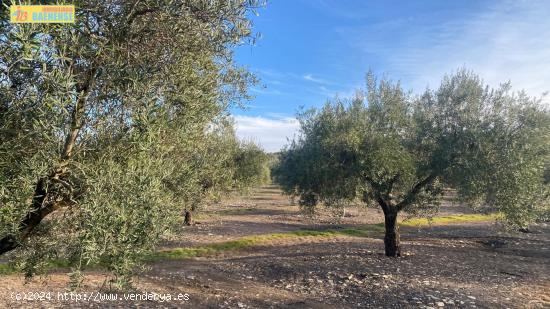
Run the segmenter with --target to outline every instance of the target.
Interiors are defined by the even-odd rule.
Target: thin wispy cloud
[[[310,73],[304,74],[299,74],[292,72],[284,72],[271,69],[257,69],[253,70],[261,79],[265,87],[252,87],[251,92],[262,95],[276,97],[285,96],[285,100],[291,100],[298,101],[305,98],[299,93],[311,93],[326,98],[317,100],[322,104],[326,99],[345,94],[352,94],[358,88],[353,84],[339,83]]]
[[[550,89],[550,23],[550,6],[548,2],[543,3],[516,1],[495,5],[489,11],[479,15],[462,25],[449,25],[443,30],[452,33],[456,33],[455,37],[444,41],[432,51],[421,54],[424,58],[430,57],[434,61],[419,73],[434,77],[440,76],[453,67],[464,66],[472,69],[479,73],[486,81],[494,86],[509,79],[516,89],[522,88],[532,95],[539,95]],[[458,54],[452,51],[461,51]]]
[[[305,74],[307,75],[303,75],[303,80],[304,78],[307,82],[308,81],[320,84],[329,84],[331,83],[323,79],[314,77],[313,76],[312,74]]]
[[[492,86],[496,86],[510,79],[515,90],[524,89],[530,94],[537,96],[550,89],[550,17],[550,3],[546,1],[501,1],[492,3],[486,10],[464,16],[459,20],[453,19],[438,23],[427,23],[419,18],[400,19],[360,28],[341,28],[337,30],[354,46],[360,47],[366,58],[379,57],[383,63],[383,70],[392,77],[402,79],[409,87],[422,91],[426,86],[437,87],[443,75],[462,67],[473,70]],[[385,39],[375,32],[391,33],[404,30],[404,39],[391,41]]]

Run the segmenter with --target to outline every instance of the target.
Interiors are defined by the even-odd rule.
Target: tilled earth
[[[535,225],[532,233],[504,233],[492,222],[402,229],[402,243],[406,254],[400,258],[388,258],[383,255],[382,239],[344,236],[324,237],[299,237],[278,239],[245,250],[231,251],[209,257],[157,262],[135,282],[137,293],[188,294],[188,300],[125,300],[121,294],[117,300],[88,301],[58,300],[58,292],[68,292],[68,277],[60,270],[44,278],[38,278],[23,286],[23,278],[13,275],[0,277],[0,308],[108,308],[112,307],[147,308],[436,308],[550,308],[550,227],[546,224]],[[350,208],[345,217],[335,221],[328,213],[316,219],[305,217],[273,188],[267,188],[243,201],[234,201],[206,211],[199,217],[197,225],[183,228],[181,235],[166,243],[165,247],[191,246],[235,239],[245,236],[308,229],[334,228],[381,221],[378,211]],[[107,277],[101,273],[90,273],[82,288],[75,293],[102,293],[100,298],[110,294],[104,284]],[[16,300],[13,292],[51,292],[51,300]],[[447,204],[442,210],[444,214],[462,212],[462,208]]]

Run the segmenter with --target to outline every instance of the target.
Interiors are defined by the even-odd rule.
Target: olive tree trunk
[[[385,251],[385,255],[391,257],[397,257],[401,256],[401,250],[400,241],[399,228],[397,224],[397,212],[393,212],[384,214],[385,218],[385,235],[384,239]]]
[[[35,187],[34,196],[32,200],[30,211],[29,211],[19,225],[19,235],[8,235],[0,239],[0,255],[13,250],[20,246],[20,242],[28,237],[33,231],[35,227],[39,225],[44,218],[52,212],[67,204],[65,200],[60,201],[52,200],[49,194],[54,194],[47,191],[47,179],[57,179],[61,172],[54,171],[48,178],[43,178],[38,181]]]
[[[191,209],[185,209],[184,214],[184,225],[185,225],[189,226],[194,224],[193,217],[193,213],[198,209],[197,204],[193,204],[190,208]]]
[[[184,217],[184,225],[189,226],[193,224],[192,214],[192,210],[185,210]]]

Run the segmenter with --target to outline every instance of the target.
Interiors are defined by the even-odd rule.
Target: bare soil
[[[277,239],[244,250],[228,251],[214,256],[157,262],[135,280],[136,293],[157,293],[165,297],[188,293],[188,300],[125,300],[120,293],[117,300],[83,301],[57,299],[60,293],[69,292],[66,270],[58,270],[44,278],[36,278],[26,284],[20,275],[0,275],[0,308],[430,308],[550,308],[550,225],[538,224],[532,228],[533,233],[516,233],[506,232],[493,222],[474,223],[402,229],[401,239],[406,255],[400,258],[388,258],[384,256],[382,239],[376,238],[341,236],[327,237],[297,237]],[[177,235],[163,244],[163,248],[190,247],[237,239],[246,236],[295,231],[303,229],[330,229],[382,222],[382,214],[376,210],[349,206],[344,217],[336,217],[328,210],[323,210],[320,216],[313,218],[306,216],[274,187],[266,187],[255,191],[248,197],[227,201],[204,209],[195,219],[198,224],[181,228]],[[106,285],[107,274],[99,272],[89,272],[81,288],[73,293],[104,295],[110,291]],[[16,294],[30,296],[26,292],[47,292],[52,300],[16,300]],[[441,210],[442,215],[470,212],[466,208],[447,202]]]

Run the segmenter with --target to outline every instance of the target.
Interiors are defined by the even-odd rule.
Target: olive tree
[[[174,184],[189,201],[185,210],[184,224],[191,225],[193,213],[203,204],[220,200],[221,196],[233,193],[241,193],[253,187],[263,185],[269,178],[268,157],[261,147],[250,141],[242,141],[237,137],[233,119],[229,117],[219,117],[209,128],[204,135],[202,144],[196,148],[192,161],[194,166],[193,171],[198,171],[199,175],[194,183],[195,189],[183,188],[178,185],[179,181]],[[187,177],[189,175],[181,175]]]
[[[237,147],[233,157],[233,162],[235,170],[233,177],[234,188],[240,191],[245,191],[255,186],[259,186],[267,184],[270,179],[269,158],[263,149],[253,141],[240,141],[238,147]]]
[[[461,69],[456,74],[445,77],[437,90],[428,90],[417,98],[403,91],[399,84],[386,79],[378,81],[370,72],[367,77],[367,90],[361,93],[349,104],[339,101],[327,104],[320,110],[313,110],[301,115],[301,136],[282,153],[279,166],[274,169],[275,178],[287,193],[301,196],[302,203],[313,205],[320,201],[335,199],[348,200],[361,199],[364,203],[381,207],[385,218],[385,253],[389,256],[399,256],[401,252],[397,219],[399,212],[432,214],[438,209],[439,201],[445,187],[457,189],[459,200],[473,207],[485,207],[490,210],[502,212],[509,223],[524,228],[540,214],[548,213],[549,204],[548,183],[545,179],[545,170],[548,166],[550,150],[550,112],[540,99],[531,98],[523,92],[512,92],[509,82],[496,89],[489,89],[476,74]]]
[[[341,100],[337,100],[332,104],[326,104],[321,111],[311,110],[301,112],[298,116],[302,133],[279,155],[279,159],[272,171],[274,181],[279,184],[287,195],[299,196],[299,205],[306,213],[312,213],[319,201],[337,205],[347,200],[355,199],[357,184],[357,179],[352,168],[355,154],[353,152],[355,140],[359,136],[352,131],[360,128],[360,124],[355,123],[361,119],[363,109],[360,95],[351,103],[349,111]]]
[[[202,174],[193,161],[211,122],[230,106],[248,98],[247,86],[254,81],[253,76],[233,63],[232,46],[254,41],[248,16],[260,3],[254,0],[217,1],[191,0],[83,0],[70,2],[76,5],[76,22],[72,24],[10,24],[8,6],[0,8],[0,255],[15,250],[22,265],[29,274],[50,258],[68,257],[71,264],[78,269],[90,263],[102,262],[124,281],[141,259],[169,229],[191,196],[198,194],[195,184]],[[41,1],[41,4],[56,4],[56,1]]]

